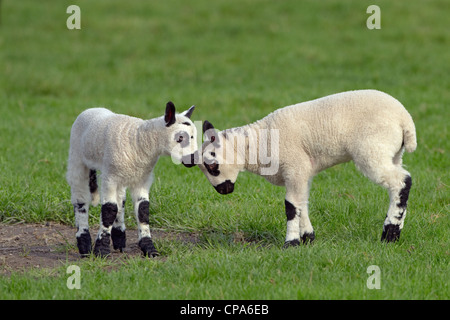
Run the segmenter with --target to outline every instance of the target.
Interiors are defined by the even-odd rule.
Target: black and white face
[[[228,194],[234,192],[234,185],[240,170],[239,170],[234,161],[227,161],[226,157],[227,139],[213,129],[215,128],[207,121],[205,121],[203,127],[203,131],[207,139],[203,144],[202,149],[202,162],[198,164],[198,165],[209,181],[220,194]]]
[[[174,162],[180,162],[187,167],[191,167],[195,165],[198,157],[197,132],[196,127],[190,118],[195,107],[194,106],[180,114],[175,114],[175,107],[172,102],[167,102],[166,111],[164,118],[168,130],[169,144],[168,149]]]

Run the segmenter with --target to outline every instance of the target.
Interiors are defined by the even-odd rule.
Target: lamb
[[[95,205],[102,201],[100,225],[94,248],[94,255],[105,256],[110,253],[110,237],[112,240],[114,249],[122,251],[126,244],[124,217],[126,191],[129,187],[134,207],[134,211],[138,224],[139,246],[145,256],[153,257],[159,255],[152,241],[149,225],[149,190],[154,179],[153,170],[160,155],[171,155],[174,162],[181,161],[187,168],[194,165],[194,156],[197,150],[197,135],[196,128],[190,118],[194,110],[195,106],[180,114],[176,114],[174,104],[169,101],[166,106],[165,115],[161,117],[144,121],[138,118],[117,114],[103,108],[95,108],[86,110],[79,115],[73,125],[71,131],[68,167],[66,178],[71,188],[71,201],[74,207],[75,217],[77,246],[82,257],[91,254],[91,237],[89,231],[88,216],[89,204]],[[96,170],[101,171],[101,199],[98,191]]]
[[[412,118],[399,101],[387,94],[376,90],[359,90],[340,93],[278,109],[259,121],[248,125],[219,132],[206,120],[203,125],[203,131],[206,137],[202,149],[202,160],[198,165],[210,182],[220,194],[232,193],[239,172],[246,170],[265,177],[271,183],[286,187],[285,208],[287,220],[287,229],[284,247],[297,246],[301,243],[313,242],[315,234],[308,215],[308,198],[312,179],[319,172],[337,164],[353,160],[357,168],[372,181],[388,190],[390,198],[390,205],[384,222],[381,241],[392,242],[398,240],[405,220],[408,197],[412,183],[411,174],[402,167],[402,158],[404,151],[413,152],[417,147],[415,127]]]

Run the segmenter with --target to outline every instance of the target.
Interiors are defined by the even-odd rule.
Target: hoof
[[[113,244],[113,246],[114,250],[118,250],[121,252],[123,252],[123,248],[127,247],[126,246],[126,236],[125,231],[120,230],[120,228],[114,228],[113,226],[111,233],[111,237]]]
[[[152,242],[151,238],[147,237],[140,239],[138,246],[139,244],[139,246],[141,249],[144,256],[147,257],[151,258],[159,256],[159,253],[154,246],[153,242]]]
[[[110,236],[108,235],[103,235],[101,239],[97,239],[94,248],[94,252],[95,256],[100,257],[105,257],[109,255],[110,253]]]
[[[88,230],[86,230],[78,237],[77,238],[77,246],[79,250],[81,257],[85,257],[90,255],[92,249],[92,245],[91,238],[90,234]]]
[[[388,224],[383,227],[383,231],[381,239],[381,241],[392,242],[394,242],[398,240],[400,236],[400,232],[401,232],[399,225]]]
[[[286,241],[283,246],[283,249],[286,249],[290,247],[295,247],[300,245],[300,241],[297,239],[293,239],[295,240]]]
[[[305,244],[312,243],[314,241],[315,237],[315,233],[313,232],[311,233],[305,233],[302,237],[301,235],[302,243]]]

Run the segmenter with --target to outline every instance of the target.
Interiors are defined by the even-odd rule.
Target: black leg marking
[[[400,207],[401,211],[399,211],[398,216],[395,218],[399,219],[402,219],[405,212],[406,212],[406,208],[401,208]]]
[[[412,180],[410,176],[406,176],[404,180],[405,185],[401,190],[399,194],[400,198],[400,203],[397,204],[397,207],[401,208],[405,208],[407,207],[407,203],[409,196],[410,191],[412,184]]]
[[[113,227],[111,231],[111,237],[113,245],[114,250],[118,250],[123,253],[123,248],[127,247],[126,246],[126,232],[124,229],[122,232],[121,228],[117,227]],[[125,198],[122,202],[122,206],[121,210],[124,210],[126,202]],[[118,223],[117,219],[116,218],[116,223]]]
[[[294,206],[287,200],[285,200],[285,207],[287,219],[289,221],[295,218],[296,214],[296,210]]]
[[[97,181],[97,177],[96,170],[90,170],[89,177],[89,184],[90,192],[92,193],[96,192],[98,188]]]
[[[150,224],[149,223],[149,201],[145,200],[144,200],[140,202],[138,210],[138,219],[140,223]]]
[[[85,257],[87,256],[91,253],[92,247],[91,237],[88,229],[83,229],[83,231],[77,239],[77,246],[79,250],[80,256]]]
[[[113,227],[111,232],[111,236],[114,250],[120,250],[120,252],[123,252],[123,248],[127,247],[126,246],[126,233],[119,228]]]
[[[140,247],[142,251],[144,256],[153,257],[155,257],[159,255],[159,254],[154,245],[151,238],[149,237],[143,237],[139,242],[139,247]],[[144,224],[149,224],[149,201],[145,199],[140,199],[141,202],[139,204],[138,213],[138,217],[139,223]]]
[[[108,202],[102,205],[101,211],[102,227],[107,228],[111,227],[115,220],[118,212],[118,208],[117,204],[111,203]],[[97,238],[94,248],[94,255],[103,257],[106,256],[110,253],[110,240],[111,236],[110,236],[109,232],[103,231],[101,235],[101,238]]]
[[[315,238],[315,234],[314,231],[311,233],[304,233],[301,237],[303,245],[304,244],[308,244],[308,242],[311,243],[313,242]]]
[[[145,237],[141,239],[138,244],[142,251],[144,256],[153,257],[159,256],[159,253],[154,246],[154,245],[151,238],[147,237]]]
[[[116,218],[118,212],[118,208],[117,204],[111,203],[108,202],[103,205],[102,204],[101,213],[102,223],[105,228],[107,228],[111,226]]]
[[[89,255],[91,253],[92,247],[92,243],[90,234],[88,228],[83,228],[80,234],[76,237],[77,241],[77,246],[79,250],[81,257],[85,257]],[[80,214],[86,215],[87,211],[87,210],[85,206],[87,204],[78,202],[77,203],[73,205],[74,209],[75,215]],[[77,231],[77,235],[80,230],[78,226]]]
[[[311,233],[306,233],[301,236],[301,243],[307,245],[305,244],[311,243],[314,241],[315,237],[315,233],[313,232]],[[288,241],[286,241],[283,246],[283,248],[287,248],[300,245],[300,240],[296,239]]]
[[[295,247],[300,245],[300,241],[297,239],[293,239],[295,240],[286,241],[283,246],[284,249],[286,249],[290,247]]]
[[[400,232],[401,232],[399,225],[390,224],[384,226],[382,235],[381,240],[382,241],[390,242],[394,242],[398,240],[400,236]]]
[[[99,257],[105,257],[110,254],[110,234],[103,232],[101,238],[96,240],[94,248],[94,254]]]
[[[86,208],[84,208],[85,204],[86,203],[76,203],[78,204],[74,204],[74,212],[77,213],[77,212],[80,213],[86,213]]]
[[[412,184],[412,180],[410,176],[406,176],[404,180],[405,186],[400,190],[399,194],[400,202],[396,204],[399,209],[398,215],[394,218],[401,220],[406,211],[409,195]],[[381,241],[392,242],[399,240],[401,231],[400,225],[394,224],[388,224],[384,225],[382,234]]]

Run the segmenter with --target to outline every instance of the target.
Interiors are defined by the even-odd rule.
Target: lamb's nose
[[[234,182],[233,184],[230,180],[226,180],[226,181],[216,186],[215,187],[216,191],[221,194],[225,195],[226,194],[232,193],[234,190]]]

